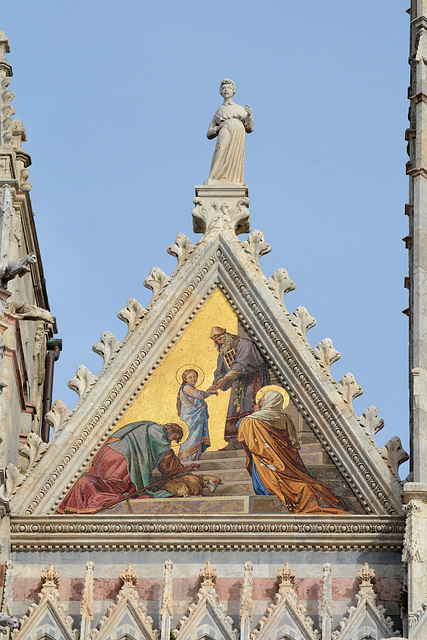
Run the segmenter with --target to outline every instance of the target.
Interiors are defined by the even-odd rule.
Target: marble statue
[[[243,185],[244,178],[245,133],[251,133],[254,127],[251,109],[247,104],[245,108],[233,102],[233,97],[236,91],[236,84],[231,80],[227,78],[222,80],[219,91],[224,100],[223,104],[218,108],[209,127],[207,134],[208,140],[217,137],[217,141],[212,161],[209,177],[205,184],[234,184]]]

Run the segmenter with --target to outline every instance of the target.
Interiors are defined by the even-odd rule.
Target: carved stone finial
[[[377,408],[371,404],[362,414],[363,415],[357,417],[357,421],[370,440],[375,443],[375,434],[379,431],[384,427],[384,420],[379,416]]]
[[[178,269],[185,261],[192,252],[194,250],[195,246],[186,235],[182,233],[178,233],[175,240],[174,244],[173,244],[167,248],[167,253],[173,256],[177,259],[178,263],[176,268]]]
[[[247,254],[250,255],[257,265],[259,265],[260,258],[264,255],[268,254],[272,249],[270,244],[265,241],[263,232],[259,230],[254,230],[249,236],[246,241],[242,242],[242,246]]]
[[[295,282],[290,278],[286,269],[284,268],[280,268],[275,271],[271,277],[266,280],[266,284],[268,288],[272,291],[276,298],[282,303],[285,295],[296,288]]]
[[[127,300],[125,308],[118,312],[117,317],[128,325],[128,333],[132,332],[139,320],[146,314],[146,310],[135,298],[131,298]]]
[[[202,589],[207,590],[213,589],[217,581],[217,574],[216,570],[212,568],[211,563],[207,560],[205,567],[200,571],[199,576],[200,581]]]
[[[48,569],[44,570],[41,575],[42,589],[42,593],[45,593],[47,590],[58,589],[60,580],[59,572],[54,569],[54,565],[50,562]]]
[[[166,275],[163,270],[158,267],[153,267],[150,272],[149,276],[143,280],[143,286],[151,290],[153,294],[150,304],[151,305],[157,298],[166,285],[170,282],[170,276]]]
[[[75,376],[69,380],[67,384],[70,389],[76,392],[79,396],[79,398],[82,398],[94,383],[96,378],[92,372],[87,368],[83,365],[78,365]]]
[[[398,436],[394,436],[379,451],[384,460],[386,461],[388,466],[396,477],[399,478],[399,469],[400,465],[407,461],[409,457],[408,453],[403,449],[400,438]]]
[[[369,592],[373,590],[373,584],[376,582],[375,571],[369,567],[368,563],[365,563],[363,567],[356,575],[360,585],[360,590],[364,592],[369,591]]]
[[[315,326],[317,322],[315,318],[309,314],[306,308],[302,306],[298,306],[290,317],[292,325],[296,328],[298,332],[302,337],[303,339],[307,341],[306,335],[309,330]]]
[[[363,394],[363,388],[356,383],[354,375],[351,373],[347,373],[342,377],[337,386],[338,391],[343,397],[352,411],[354,412],[352,404],[354,399],[359,396]]]
[[[128,564],[123,572],[119,576],[121,581],[124,588],[134,588],[137,584],[138,579],[136,574],[132,568],[130,564]]]
[[[313,354],[317,360],[321,363],[327,374],[330,375],[330,369],[331,365],[340,359],[341,355],[333,346],[332,340],[329,338],[324,338],[313,350]]]
[[[292,589],[295,582],[295,572],[292,568],[291,570],[287,562],[282,570],[280,568],[277,574],[277,579],[279,586],[279,593],[283,593]]]

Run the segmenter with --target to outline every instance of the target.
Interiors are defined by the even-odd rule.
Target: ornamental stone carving
[[[337,391],[341,394],[351,410],[354,412],[352,404],[354,399],[359,396],[363,394],[363,388],[356,383],[354,375],[351,373],[346,373],[337,384]]]
[[[400,438],[397,436],[393,436],[386,444],[386,445],[379,450],[381,455],[386,462],[388,466],[396,477],[399,478],[399,469],[400,465],[409,460],[409,456],[407,452],[403,449]]]
[[[249,233],[250,226],[249,200],[246,196],[240,197],[233,197],[233,194],[229,194],[225,193],[222,199],[219,199],[221,195],[213,193],[203,197],[197,196],[192,202],[196,205],[192,211],[193,225],[193,229],[195,233],[205,233],[212,228],[221,224],[228,224],[236,235],[243,233]],[[198,192],[202,193],[206,190],[198,186]]]
[[[93,385],[96,379],[95,375],[87,368],[83,365],[78,365],[75,376],[69,380],[67,384],[69,388],[77,393],[81,399]]]
[[[120,348],[121,344],[111,332],[106,331],[101,334],[100,340],[92,346],[92,350],[103,358],[103,366],[101,370],[105,368]]]
[[[128,325],[128,333],[131,333],[140,320],[144,317],[147,311],[135,298],[131,298],[127,300],[125,308],[118,312],[117,317]]]
[[[34,305],[21,302],[8,302],[5,307],[5,311],[21,320],[30,321],[41,321],[53,325],[55,321],[51,313],[47,310]]]
[[[181,266],[192,252],[194,250],[195,246],[186,235],[182,233],[178,233],[175,240],[174,244],[173,244],[167,248],[167,253],[173,256],[177,259],[177,269]]]
[[[150,272],[149,276],[143,280],[143,286],[151,290],[153,294],[150,302],[150,306],[155,301],[162,291],[170,281],[170,276],[168,276],[158,267],[153,267]]]
[[[313,355],[319,362],[324,369],[328,376],[330,376],[330,369],[331,365],[340,359],[341,355],[333,346],[332,340],[329,338],[324,338],[313,350]]]
[[[357,417],[357,421],[363,430],[372,442],[375,443],[375,434],[381,430],[384,426],[384,420],[379,416],[377,408],[371,404],[362,414],[363,415]]]
[[[258,230],[254,230],[248,237],[246,241],[242,242],[242,246],[246,253],[253,259],[257,266],[259,266],[260,258],[264,255],[268,254],[272,249],[270,244],[265,241],[263,232]]]
[[[61,432],[64,426],[69,419],[72,413],[67,407],[61,400],[57,399],[54,402],[50,411],[46,413],[45,418],[48,425],[53,428],[53,437],[54,437]]]
[[[266,285],[279,301],[283,304],[284,296],[288,293],[296,288],[295,282],[290,278],[286,269],[284,268],[280,268],[275,271],[271,277],[266,280]]]
[[[315,318],[309,314],[306,308],[302,306],[298,306],[290,317],[292,324],[297,330],[303,339],[307,341],[306,335],[309,330],[315,326],[317,322]]]
[[[13,463],[9,463],[6,468],[6,477],[5,484],[0,487],[0,496],[8,501],[17,489],[22,483],[25,477]]]
[[[28,466],[26,470],[26,474],[30,473],[33,467],[38,461],[48,448],[49,445],[43,441],[39,435],[31,431],[27,438],[26,444],[20,446],[19,451],[20,454],[28,459]]]

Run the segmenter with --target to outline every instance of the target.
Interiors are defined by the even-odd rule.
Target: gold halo
[[[263,387],[257,392],[256,397],[256,402],[259,402],[260,399],[265,396],[266,393],[270,391],[277,391],[282,395],[283,399],[283,410],[288,406],[290,398],[288,392],[283,388],[277,385],[268,385]]]
[[[196,365],[192,364],[186,364],[179,368],[176,373],[176,379],[179,384],[182,385],[182,374],[185,370],[189,369],[193,369],[197,371],[198,375],[198,382],[195,386],[199,386],[204,382],[205,376],[203,369],[202,369]]]

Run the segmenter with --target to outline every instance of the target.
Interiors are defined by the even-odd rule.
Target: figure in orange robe
[[[258,404],[258,410],[240,421],[238,431],[238,441],[242,443],[247,455],[247,468],[252,477],[255,493],[263,495],[276,495],[282,502],[287,510],[292,513],[319,513],[342,514],[347,512],[342,503],[325,484],[311,476],[305,466],[298,451],[299,445],[294,425],[291,419],[283,410],[283,397],[279,391],[268,391]]]

